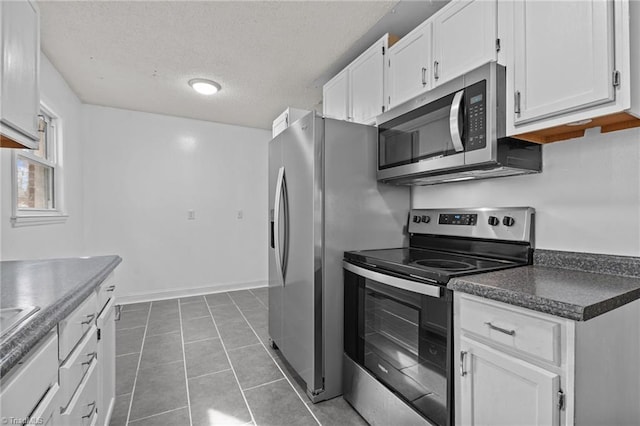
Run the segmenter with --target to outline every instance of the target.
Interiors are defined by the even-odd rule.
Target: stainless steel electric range
[[[371,424],[417,425],[426,424],[445,426],[454,424],[453,381],[452,291],[446,288],[448,281],[455,277],[527,265],[532,261],[534,209],[526,207],[513,208],[492,208],[411,210],[409,217],[408,230],[410,237],[410,247],[344,252],[344,342],[345,348],[343,378],[344,397]]]

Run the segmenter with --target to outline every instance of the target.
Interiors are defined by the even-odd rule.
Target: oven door
[[[435,425],[443,426],[452,424],[452,389],[451,385],[452,341],[452,301],[451,292],[441,286],[418,282],[371,270],[345,261],[345,353],[353,360]]]

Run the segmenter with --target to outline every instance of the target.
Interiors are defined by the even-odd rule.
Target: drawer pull
[[[90,324],[94,321],[95,317],[95,314],[88,314],[90,315],[86,315],[87,320],[81,322],[82,325],[86,325]]]
[[[491,322],[485,322],[486,325],[490,328],[492,329],[508,335],[513,336],[517,333],[516,332],[515,330],[510,330],[493,325]]]
[[[97,352],[93,352],[86,355],[89,358],[88,361],[82,362],[81,365],[90,365],[93,360],[93,359],[97,358]]]
[[[465,360],[467,353],[466,351],[461,351],[460,356],[460,375],[463,377],[467,375],[467,372],[465,368]]]
[[[107,287],[106,291],[108,292],[112,292],[114,291],[116,287],[115,285],[110,285],[112,286]]]
[[[92,407],[90,412],[87,414],[82,416],[82,418],[90,418],[93,416],[94,412],[97,412],[96,401],[91,402],[93,403],[87,404],[87,406]]]

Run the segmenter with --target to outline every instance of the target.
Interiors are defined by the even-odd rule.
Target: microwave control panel
[[[487,144],[486,137],[486,81],[484,80],[465,88],[466,129],[465,127],[466,151],[471,151],[485,148]]]

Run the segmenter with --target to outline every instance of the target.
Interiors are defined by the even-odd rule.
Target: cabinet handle
[[[439,78],[439,63],[438,61],[434,61],[434,77],[437,81]]]
[[[87,325],[94,321],[95,317],[95,314],[89,314],[91,315],[86,315],[87,320],[81,322],[82,325]]]
[[[467,351],[461,351],[460,356],[460,375],[463,377],[467,375],[467,372],[465,368],[465,360],[467,353]]]
[[[93,352],[86,355],[89,358],[88,361],[82,362],[81,365],[90,365],[94,358],[97,358],[97,352]]]
[[[516,114],[520,114],[521,112],[521,95],[520,91],[516,91],[515,93],[514,106],[514,111]]]
[[[517,333],[516,332],[515,330],[510,330],[493,325],[491,322],[485,322],[485,323],[489,328],[500,332],[508,335],[513,336]]]
[[[96,401],[91,402],[93,403],[87,404],[87,406],[91,407],[91,411],[87,414],[82,416],[81,418],[90,418],[93,416],[94,412],[97,412]]]
[[[424,67],[422,69],[422,85],[425,86],[426,86],[426,77],[427,69],[428,68]]]
[[[109,286],[106,290],[108,292],[112,292],[114,291],[116,287],[115,285],[113,285]]]

